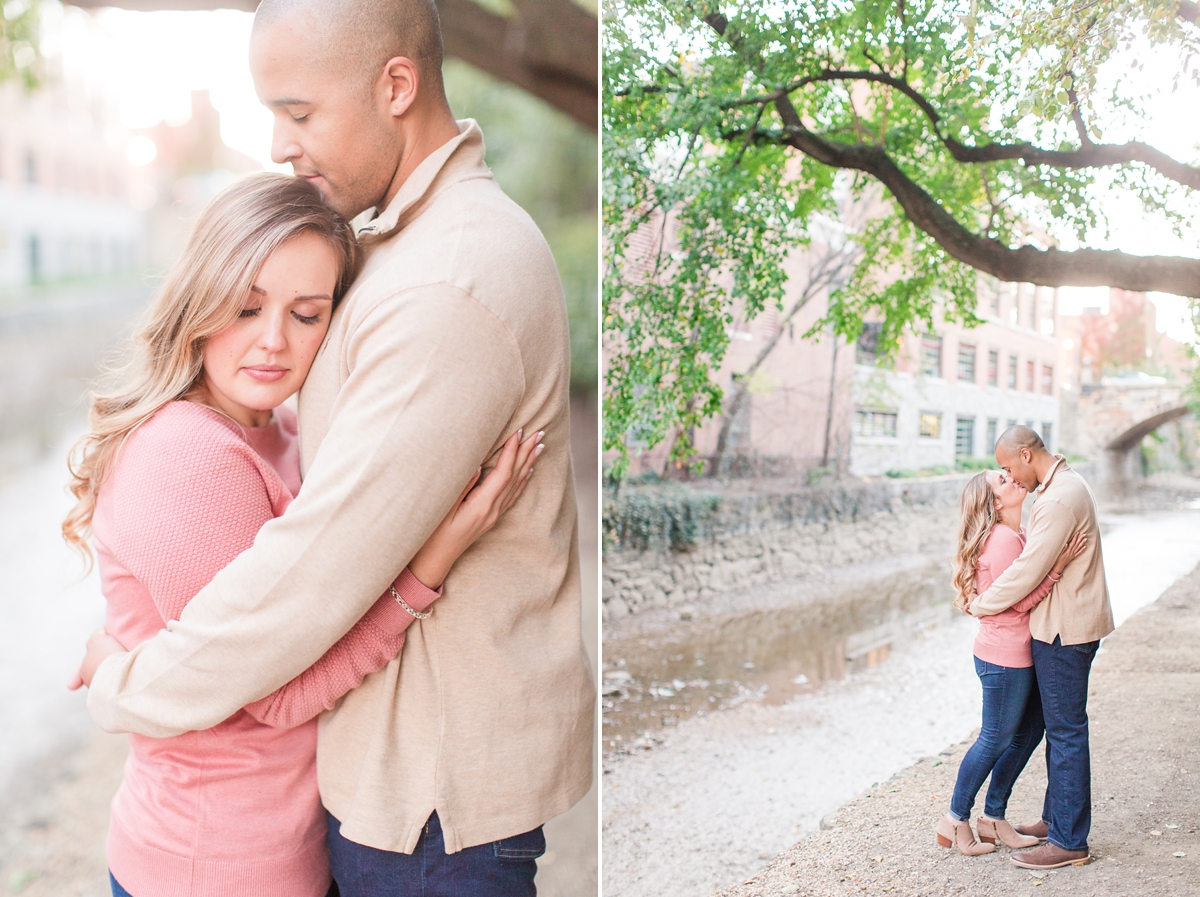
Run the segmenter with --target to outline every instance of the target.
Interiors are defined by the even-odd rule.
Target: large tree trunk
[[[512,0],[518,14],[510,19],[492,12],[471,0],[437,0],[446,55],[458,58],[537,97],[594,132],[598,130],[598,18],[570,0]],[[253,12],[257,7],[257,0],[66,0],[83,8],[115,7],[134,11],[236,9]]]

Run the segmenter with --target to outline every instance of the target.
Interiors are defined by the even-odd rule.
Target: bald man
[[[317,767],[334,876],[343,897],[390,895],[533,895],[537,860],[545,848],[541,825],[579,800],[591,785],[594,689],[581,640],[576,514],[568,449],[569,339],[560,282],[548,247],[531,219],[498,188],[485,164],[482,136],[474,121],[454,121],[442,88],[440,32],[433,0],[264,0],[256,15],[249,55],[256,92],[274,116],[273,157],[316,185],[329,204],[348,218],[373,209],[360,237],[369,250],[365,268],[339,308],[299,399],[303,487],[286,514],[263,527],[254,544],[197,595],[171,630],[101,664],[92,682],[88,707],[106,729],[162,736],[211,727],[305,671],[363,615],[432,532],[475,469],[517,428],[545,430],[545,450],[523,499],[457,562],[430,617],[413,624],[401,657],[367,679],[320,720]]]
[[[976,616],[994,615],[1012,606],[1036,588],[1051,569],[1060,550],[1077,532],[1087,535],[1085,551],[1066,568],[1051,594],[1031,612],[1032,655],[1038,687],[1029,700],[1018,734],[993,771],[993,787],[1006,798],[1045,732],[1048,782],[1041,821],[1016,827],[1019,832],[1047,840],[1042,846],[1010,855],[1011,862],[1024,868],[1043,869],[1086,864],[1090,859],[1087,841],[1091,822],[1090,755],[1087,704],[1089,671],[1100,641],[1114,629],[1103,563],[1094,496],[1084,479],[1069,467],[1061,455],[1051,455],[1034,429],[1017,425],[1002,433],[995,450],[996,462],[1029,493],[1041,487],[1031,513],[1026,549],[988,590],[973,600],[970,610]]]

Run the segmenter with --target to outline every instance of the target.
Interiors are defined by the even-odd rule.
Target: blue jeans
[[[133,897],[117,881],[110,871],[109,874],[112,893],[112,897]]]
[[[413,853],[408,855],[367,847],[345,839],[340,834],[340,822],[329,813],[327,838],[331,866],[341,897],[535,897],[536,860],[545,852],[545,838],[541,827],[503,840],[464,849],[447,856],[440,822],[436,812],[429,818]]]
[[[119,883],[112,874],[110,869],[109,875],[112,893],[112,897],[133,897]],[[326,897],[338,897],[337,892],[336,885],[332,885]]]
[[[983,714],[979,737],[966,753],[959,768],[950,808],[951,814],[961,820],[968,819],[979,789],[1002,757],[1013,745],[1035,684],[1034,670],[1030,668],[1010,668],[984,661],[976,657],[974,663],[983,688]],[[993,796],[994,780],[984,809],[989,817],[1003,820],[1008,794],[998,791]]]
[[[1032,649],[1039,688],[1047,742],[1046,753],[1048,783],[1042,818],[1049,824],[1049,842],[1068,850],[1086,850],[1091,821],[1091,797],[1089,723],[1086,709],[1090,669],[1100,641],[1064,646],[1057,636],[1052,645],[1033,639]]]

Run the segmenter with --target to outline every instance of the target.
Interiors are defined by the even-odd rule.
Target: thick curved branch
[[[806,128],[788,98],[775,101],[786,128],[778,140],[829,166],[865,172],[877,179],[889,189],[910,221],[936,241],[953,258],[1008,282],[1025,282],[1048,286],[1110,286],[1138,292],[1159,291],[1200,298],[1200,259],[1158,256],[1136,256],[1121,252],[1085,249],[1072,251],[1040,250],[1028,245],[1013,250],[998,241],[976,235],[963,226],[932,197],[902,171],[881,147],[870,144],[845,144],[828,141]]]
[[[1187,21],[1194,25],[1200,26],[1200,6],[1192,0],[1180,0],[1177,9],[1177,13],[1178,17]]]

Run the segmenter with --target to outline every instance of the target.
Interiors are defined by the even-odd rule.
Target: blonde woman
[[[965,855],[992,853],[998,841],[1011,848],[1034,846],[1038,838],[1019,834],[1005,819],[1008,798],[1026,757],[1015,740],[1028,701],[1038,699],[1033,667],[1028,612],[1049,595],[1067,564],[1084,550],[1087,536],[1078,533],[1061,551],[1052,570],[1035,590],[1004,612],[983,618],[974,646],[974,664],[983,688],[983,710],[980,734],[965,755],[959,769],[949,811],[937,824],[937,842],[944,847],[956,847]],[[982,594],[1022,552],[1026,543],[1020,515],[1027,491],[1001,471],[990,470],[979,473],[968,482],[961,497],[961,517],[954,568],[955,606],[965,612],[976,594]],[[977,820],[980,842],[972,831],[969,818],[978,790],[991,773],[984,814]],[[1022,762],[1005,764],[1005,754],[1011,747]]]
[[[316,189],[302,179],[268,173],[241,181],[220,194],[203,213],[182,258],[155,297],[133,361],[116,389],[93,397],[91,432],[72,454],[72,489],[79,501],[62,526],[67,539],[86,553],[85,535],[91,532],[107,604],[106,629],[93,637],[73,687],[88,683],[102,659],[150,638],[180,617],[191,598],[220,570],[253,543],[259,527],[284,513],[300,486],[295,416],[280,404],[299,389],[325,336],[332,311],[358,270],[358,247],[346,222],[323,204]],[[477,487],[478,473],[422,549],[361,620],[312,667],[284,687],[209,729],[161,739],[130,735],[130,758],[113,805],[107,852],[115,897],[322,897],[330,889],[325,816],[317,791],[316,716],[397,656],[412,621],[425,618],[452,563],[520,496],[540,449],[540,432],[521,444],[518,434],[508,440],[495,470]],[[315,546],[311,549],[353,552],[358,546]]]

